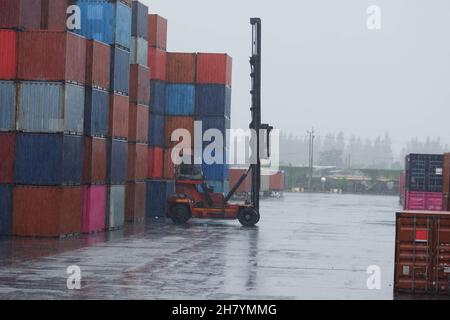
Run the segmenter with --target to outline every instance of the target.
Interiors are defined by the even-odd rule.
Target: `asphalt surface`
[[[250,229],[242,228],[237,221],[191,221],[187,226],[176,226],[162,221],[145,225],[128,226],[123,230],[111,233],[62,239],[0,238],[0,299],[369,299],[393,299],[395,212],[399,209],[397,197],[324,194],[285,194],[283,199],[263,200],[259,227]],[[68,290],[67,285],[67,268],[74,265],[81,267],[81,290]],[[367,289],[368,266],[379,266],[381,288],[372,290]]]

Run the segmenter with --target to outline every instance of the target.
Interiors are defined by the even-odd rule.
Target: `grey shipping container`
[[[10,235],[12,230],[12,186],[8,185],[0,185],[0,235]]]
[[[116,46],[111,48],[111,87],[112,91],[127,95],[129,94],[129,83],[130,63],[130,52]]]
[[[16,111],[16,97],[17,87],[15,83],[11,81],[0,81],[0,131],[15,131]]]
[[[107,206],[106,219],[105,224],[107,229],[116,229],[121,227],[124,225],[125,215],[125,195],[126,189],[125,185],[113,185],[108,187]]]
[[[109,109],[110,97],[107,91],[100,90],[88,87],[86,89],[85,105],[84,114],[84,134],[90,136],[106,137],[108,133],[109,125]]]
[[[21,82],[19,86],[18,119],[17,128],[19,131],[36,133],[70,133],[83,134],[84,112],[84,102],[85,94],[82,86],[67,83],[57,82],[30,82]]]
[[[140,38],[132,37],[131,51],[130,58],[130,64],[139,64],[145,66],[149,65],[148,64],[148,41],[142,38]]]
[[[112,139],[108,141],[108,154],[107,177],[107,182],[110,184],[124,184],[127,179],[128,148],[128,141]]]

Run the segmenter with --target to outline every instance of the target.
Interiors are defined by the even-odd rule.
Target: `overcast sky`
[[[250,101],[249,90],[250,86],[248,58],[250,54],[251,32],[249,21],[250,16],[260,16],[263,20],[263,119],[276,127],[296,135],[304,135],[307,129],[314,126],[319,136],[331,132],[345,131],[346,135],[357,134],[369,139],[390,131],[396,149],[413,137],[439,136],[448,143],[450,138],[450,0],[226,0],[143,0],[150,8],[150,12],[162,15],[169,20],[168,50],[194,52],[228,52],[233,58],[233,88],[232,119],[233,127],[247,127],[250,119],[249,105]],[[369,5],[377,5],[382,9],[381,31],[369,31],[366,26],[367,16],[366,11]]]

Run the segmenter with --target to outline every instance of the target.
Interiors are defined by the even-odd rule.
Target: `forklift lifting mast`
[[[252,120],[249,127],[254,131],[253,139],[257,140],[252,142],[252,163],[246,172],[231,189],[226,197],[221,193],[214,193],[206,183],[202,173],[201,166],[182,164],[176,169],[176,192],[168,199],[167,208],[167,216],[177,224],[185,224],[190,218],[211,219],[238,219],[242,225],[248,227],[255,226],[260,220],[259,206],[261,177],[261,157],[270,158],[270,149],[269,138],[272,127],[261,123],[261,18],[251,18],[250,22],[252,26],[252,55],[250,59],[252,86],[252,105],[251,110]],[[251,172],[251,199],[244,204],[229,204],[230,200]],[[265,132],[263,149],[268,149],[261,153],[260,132]]]

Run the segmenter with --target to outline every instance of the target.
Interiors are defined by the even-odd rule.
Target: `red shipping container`
[[[86,46],[87,50],[86,57],[86,85],[103,89],[108,90],[110,89],[110,64],[111,56],[110,52],[111,48],[110,46],[100,42],[93,40],[88,40]]]
[[[14,162],[15,148],[16,134],[12,133],[0,133],[0,184],[10,184],[14,182]]]
[[[150,74],[150,79],[155,80],[167,81],[166,80],[166,68],[167,54],[165,51],[155,48],[150,47],[148,51],[148,67],[149,65],[151,71]]]
[[[43,187],[15,186],[13,193],[13,234],[18,236],[57,237],[65,235],[80,233],[81,227],[83,204],[83,191],[82,187]]]
[[[148,40],[149,46],[161,49],[165,51],[167,48],[167,20],[159,15],[151,14],[148,21]]]
[[[150,102],[150,80],[149,82],[150,74],[150,70],[148,67],[136,64],[132,64],[130,67],[130,88],[129,97],[131,103],[141,104],[148,106]]]
[[[89,233],[101,231],[105,230],[105,220],[106,198],[106,191],[107,189],[105,185],[96,185],[94,186],[87,186],[83,187],[83,206],[82,225],[81,229],[82,233]]]
[[[175,168],[176,166],[174,160],[172,157],[174,150],[174,148],[170,148],[172,149],[168,149],[164,150],[164,173],[163,175],[164,179],[170,180],[174,180],[175,178]],[[178,157],[183,158],[184,156],[192,160],[193,150],[189,150],[186,154],[185,150],[179,149],[178,152]]]
[[[41,23],[41,0],[0,0],[0,28],[13,28],[39,30]]]
[[[12,30],[0,30],[0,80],[11,80],[16,78],[17,70],[17,32]]]
[[[412,192],[408,191],[406,194],[405,210],[422,211],[443,211],[443,193],[418,192]]]
[[[117,94],[112,94],[111,96],[109,118],[109,136],[114,138],[123,139],[128,139],[129,108],[129,97]]]
[[[75,82],[83,85],[85,81],[85,77],[86,53],[86,39],[70,32],[37,31],[19,32],[19,41],[18,78],[24,80],[61,81]]]
[[[69,5],[69,0],[42,0],[42,6],[41,13],[42,11],[41,20],[41,29],[55,31],[66,31],[67,25],[67,9]]]
[[[197,56],[197,84],[219,84],[231,86],[232,82],[232,58],[226,54],[219,54],[199,53]]]
[[[192,53],[167,53],[167,82],[172,83],[179,83],[194,84],[196,81],[197,55],[198,54]]]
[[[229,171],[229,185],[230,189],[236,185],[241,177],[245,174],[247,170],[243,169],[234,169],[230,168]],[[236,192],[239,193],[243,193],[250,192],[251,190],[251,177],[249,174],[247,177],[237,190]]]
[[[275,174],[269,176],[269,186],[271,191],[281,191],[285,189],[284,177],[284,173],[283,172],[279,172]]]
[[[125,212],[125,220],[128,222],[141,222],[144,220],[146,207],[147,194],[146,193],[147,191],[146,182],[139,182],[137,183],[128,183],[126,186]]]
[[[148,147],[148,170],[147,177],[150,179],[160,179],[163,177],[164,149],[161,147]]]
[[[191,146],[193,149],[194,131],[194,117],[184,116],[167,116],[165,119],[165,145],[170,148],[176,146],[180,142],[172,142],[172,135],[175,130],[182,129],[186,129],[190,134],[190,140]]]
[[[132,182],[145,181],[147,177],[148,167],[148,146],[145,144],[138,144],[130,143],[128,146],[128,167],[127,181]]]
[[[131,103],[129,113],[129,131],[128,138],[129,142],[138,143],[143,143],[147,144],[148,140],[148,131],[149,111],[149,107],[142,105],[137,105]]]
[[[84,137],[84,152],[83,175],[83,184],[106,184],[107,158],[107,140],[102,138],[98,138]]]

